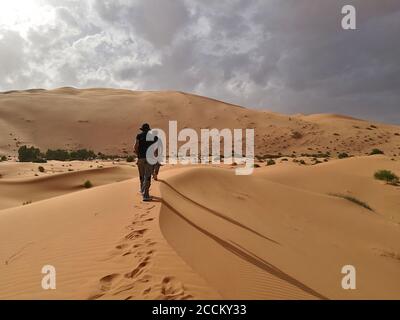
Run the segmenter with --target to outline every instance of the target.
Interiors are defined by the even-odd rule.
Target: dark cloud
[[[24,35],[11,27],[0,31],[0,90],[29,87],[54,87],[67,85],[80,87],[101,86],[137,89],[172,89],[192,92],[251,107],[272,109],[279,112],[296,113],[335,112],[396,123],[400,123],[400,44],[397,38],[400,27],[400,3],[396,0],[339,0],[335,1],[299,0],[178,0],[174,1],[156,0],[40,0],[54,10],[53,22],[32,26]],[[346,31],[341,28],[341,7],[346,4],[352,4],[357,8],[358,30]]]

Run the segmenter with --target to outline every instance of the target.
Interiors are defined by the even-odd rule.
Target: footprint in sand
[[[109,291],[112,287],[112,286],[116,279],[120,278],[120,274],[114,273],[115,274],[111,274],[104,277],[99,280],[100,291],[104,291],[102,292]]]
[[[146,257],[135,269],[130,272],[125,274],[125,278],[136,278],[140,275],[145,271],[144,269],[148,266],[150,258],[151,257]]]
[[[117,288],[113,294],[115,296],[120,294],[124,292],[133,290],[135,286],[135,283],[131,283],[124,285]]]
[[[127,253],[126,251],[123,255],[122,253],[122,257],[125,257],[133,254],[135,252],[129,251]]]
[[[161,283],[161,294],[160,299],[169,300],[186,300],[191,299],[194,297],[192,295],[186,294],[185,289],[183,284],[174,277],[164,277]]]
[[[143,295],[148,295],[151,291],[152,288],[150,287],[148,288],[143,291]]]
[[[146,243],[147,248],[148,247],[152,247],[156,245],[158,243],[154,241],[149,241],[147,242]]]
[[[143,237],[143,235],[149,230],[147,229],[142,229],[138,230],[135,230],[130,233],[124,237],[126,238],[124,239],[130,240],[134,240]]]
[[[143,220],[138,220],[132,221],[131,225],[127,226],[126,229],[128,229],[133,230],[133,229],[135,226],[140,227],[146,224],[146,223],[154,221],[154,218],[151,218]]]
[[[147,283],[151,281],[152,277],[149,275],[145,275],[138,280],[138,281],[142,283]]]
[[[118,245],[115,247],[117,250],[121,250],[126,248],[129,246],[126,244],[120,244],[122,245]]]

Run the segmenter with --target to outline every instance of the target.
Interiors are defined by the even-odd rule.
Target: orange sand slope
[[[0,179],[0,210],[31,203],[69,193],[84,190],[84,183],[89,180],[94,186],[98,186],[130,179],[138,175],[137,170],[129,166],[118,166],[101,167],[93,169],[85,169],[81,163],[74,164],[75,169],[80,171],[69,172],[65,169],[59,173],[54,173],[51,171],[54,167],[52,162],[45,164],[41,164],[45,169],[45,173],[39,173],[37,170],[38,165],[32,164],[10,163],[0,164],[0,172],[4,172],[5,178]],[[8,175],[13,176],[17,175],[12,171],[21,171],[21,178],[6,179]],[[31,177],[34,172],[41,175],[38,177]],[[29,171],[30,167],[35,167],[36,171]]]
[[[256,154],[260,156],[280,153],[287,155],[293,152],[313,154],[320,152],[329,152],[334,156],[341,152],[346,152],[356,155],[364,155],[377,146],[391,156],[398,156],[400,152],[400,127],[375,123],[337,115],[314,115],[310,116],[296,115],[291,116],[258,110],[247,109],[207,98],[180,92],[140,92],[110,89],[95,89],[79,90],[71,88],[62,88],[55,90],[34,90],[0,93],[0,155],[15,155],[20,145],[30,144],[45,150],[49,148],[77,149],[86,148],[109,154],[123,154],[131,151],[134,137],[140,125],[144,122],[148,122],[153,126],[167,131],[169,120],[178,120],[178,129],[191,128],[197,130],[211,128],[256,128],[255,136]]]
[[[400,163],[383,156],[375,156],[333,161],[315,166],[300,166],[290,163],[257,169],[253,176],[235,176],[233,169],[213,168],[181,168],[161,172],[161,181],[153,185],[152,192],[157,197],[154,203],[142,204],[138,194],[138,180],[134,179],[110,184],[49,199],[29,205],[0,211],[0,299],[48,298],[53,299],[200,299],[238,298],[243,299],[400,299],[400,188],[375,181],[372,174],[378,169],[389,169],[400,175]],[[45,265],[54,265],[57,270],[57,291],[45,291],[41,289],[41,268]],[[342,266],[351,264],[357,269],[357,290],[346,291],[341,288]],[[369,204],[373,211],[332,194],[351,195]]]

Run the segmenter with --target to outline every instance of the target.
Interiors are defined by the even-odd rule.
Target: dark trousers
[[[138,167],[140,179],[140,187],[144,198],[150,198],[149,191],[151,184],[151,178],[153,171],[153,166],[148,163],[146,159],[138,159]]]
[[[159,173],[159,172],[161,165],[160,163],[156,163],[153,167],[153,173],[154,175],[158,175]]]

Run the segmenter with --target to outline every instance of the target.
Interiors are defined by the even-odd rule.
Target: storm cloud
[[[42,8],[47,18],[22,28],[16,23],[0,22],[0,91],[34,88],[51,88],[63,86],[85,87],[111,87],[138,90],[179,90],[207,96],[253,108],[259,108],[288,113],[341,113],[359,117],[400,124],[400,44],[398,40],[400,28],[400,2],[396,0],[319,1],[315,0],[92,0],[36,0],[37,7]],[[341,29],[342,7],[347,4],[355,5],[357,12],[357,30],[345,30]]]

